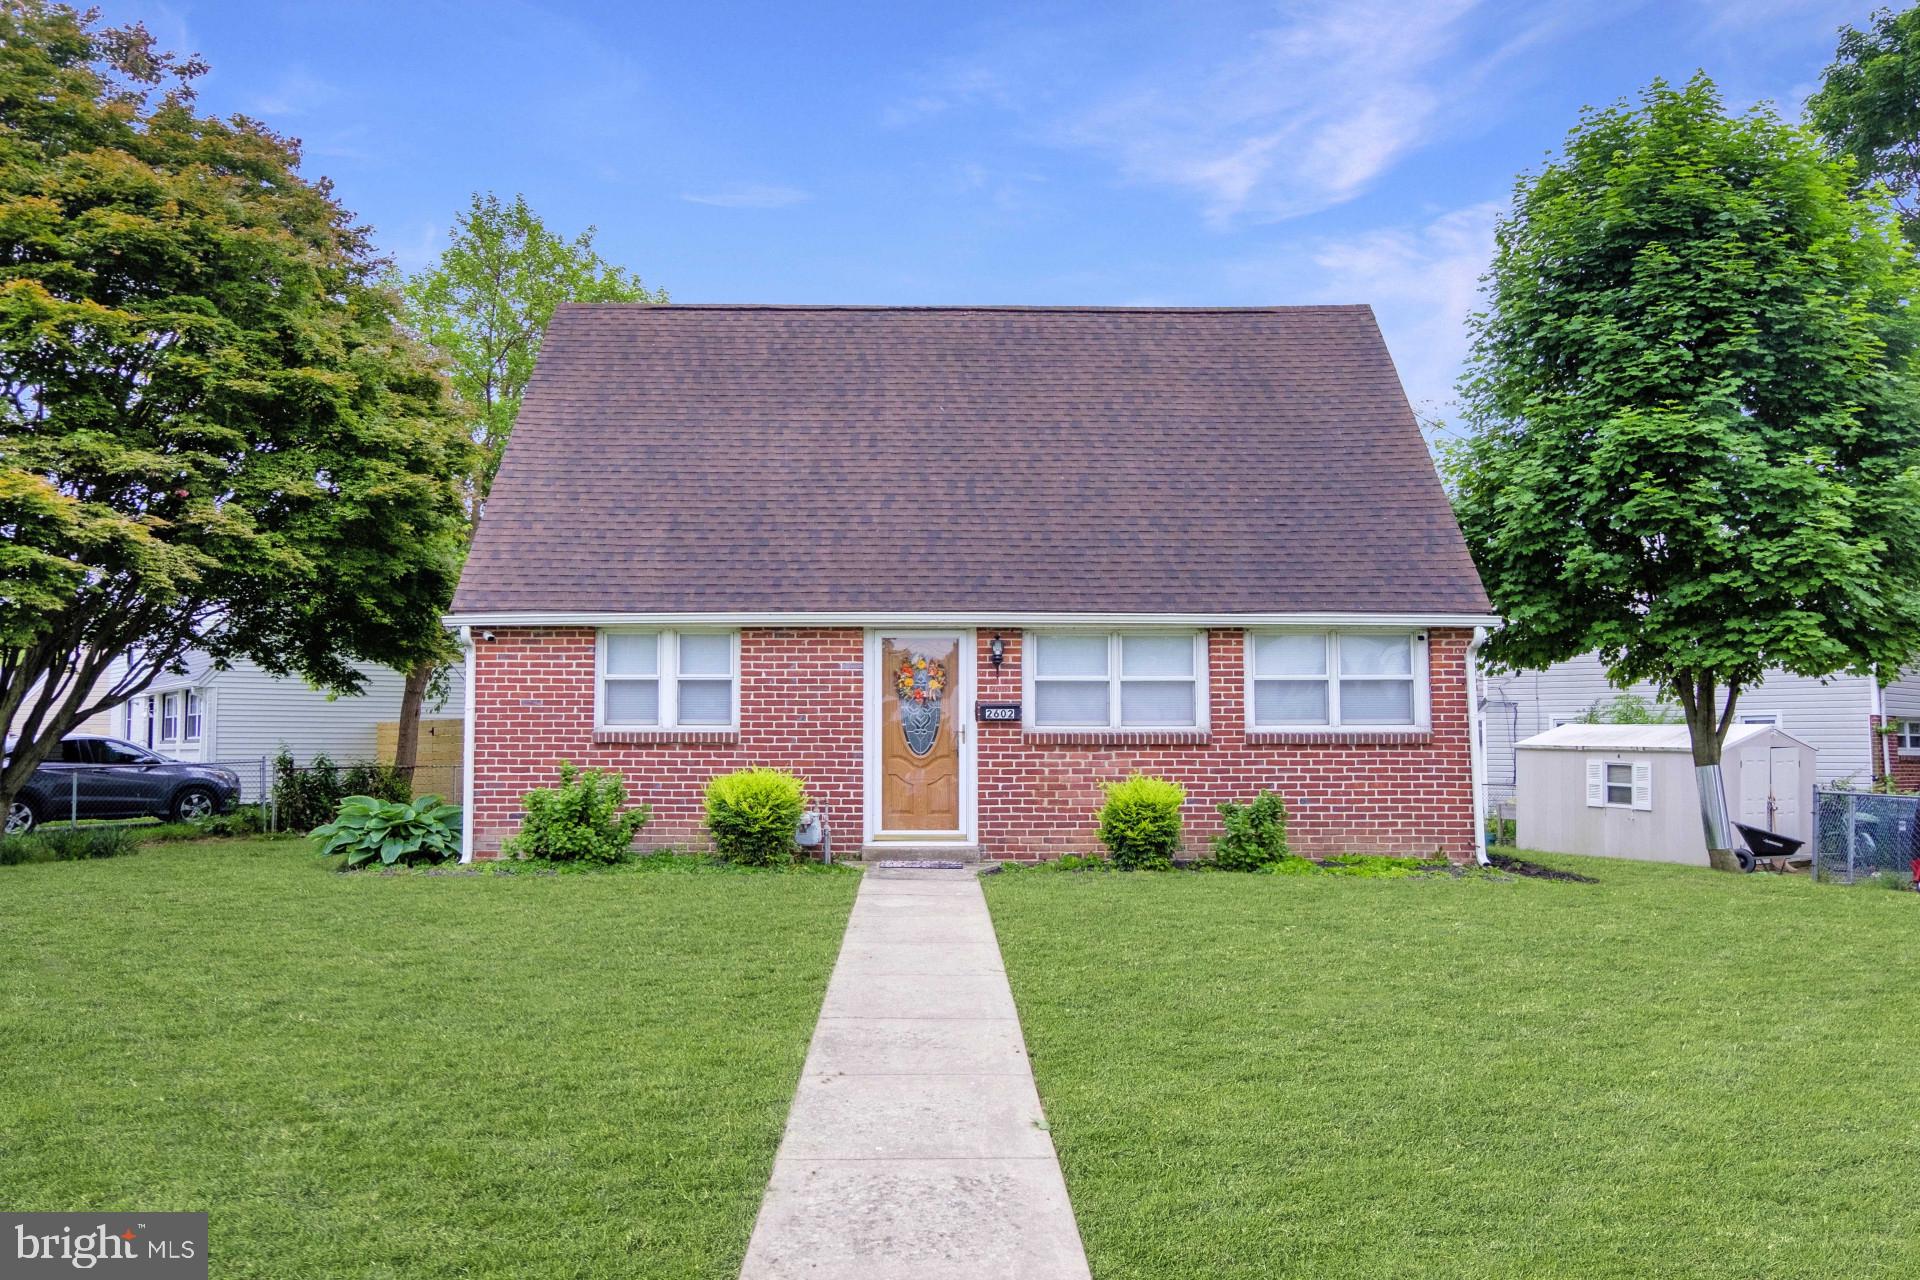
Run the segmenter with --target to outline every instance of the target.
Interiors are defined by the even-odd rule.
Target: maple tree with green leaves
[[[1615,685],[1649,681],[1682,709],[1702,783],[1703,818],[1722,802],[1717,766],[1739,696],[1771,668],[1806,675],[1893,673],[1920,651],[1920,396],[1915,388],[1920,274],[1883,195],[1855,193],[1852,163],[1828,157],[1814,137],[1763,109],[1732,116],[1704,75],[1678,87],[1655,82],[1637,102],[1587,112],[1557,158],[1519,182],[1511,212],[1502,222],[1462,394],[1469,433],[1444,458],[1457,514],[1494,603],[1507,620],[1484,650],[1496,669],[1530,669],[1596,650]],[[1720,826],[1708,823],[1714,865],[1732,866]]]
[[[462,496],[474,454],[430,358],[396,323],[400,300],[380,282],[387,266],[326,183],[301,177],[299,144],[246,117],[214,118],[198,112],[192,86],[205,64],[160,50],[142,26],[104,27],[94,14],[38,0],[0,2],[0,726],[10,750],[0,781],[5,804],[66,733],[87,716],[126,701],[194,647],[347,692],[360,687],[357,660],[407,668],[448,652],[439,614],[458,572],[465,523]]]

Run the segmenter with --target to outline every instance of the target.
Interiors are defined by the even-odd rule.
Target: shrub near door
[[[807,804],[804,785],[796,776],[776,769],[762,768],[738,771],[711,779],[705,794],[706,824],[721,857],[741,865],[774,866],[790,862],[797,851],[796,831]]]
[[[631,855],[633,838],[649,819],[652,811],[645,804],[622,810],[626,800],[625,780],[620,773],[579,768],[564,760],[559,764],[560,786],[529,791],[522,800],[525,816],[520,833],[503,846],[503,852],[512,857],[607,865],[624,861]]]
[[[1105,802],[1099,814],[1099,837],[1109,851],[1115,865],[1125,870],[1168,869],[1181,844],[1184,788],[1170,780],[1136,774],[1122,781],[1104,783]]]
[[[1284,860],[1289,856],[1284,802],[1278,794],[1262,792],[1246,806],[1224,801],[1218,806],[1224,832],[1213,840],[1214,863],[1222,870],[1253,871]]]

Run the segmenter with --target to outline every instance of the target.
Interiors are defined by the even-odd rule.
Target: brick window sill
[[[1207,730],[1057,730],[1029,729],[1024,734],[1025,740],[1035,745],[1090,746],[1204,746],[1210,744],[1211,736]]]
[[[1250,729],[1245,736],[1248,745],[1364,745],[1417,746],[1430,745],[1434,739],[1429,729]]]
[[[665,744],[736,745],[740,735],[734,730],[688,729],[596,729],[593,734],[593,742],[597,745],[648,745]]]

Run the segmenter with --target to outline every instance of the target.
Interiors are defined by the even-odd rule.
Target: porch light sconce
[[[989,660],[992,667],[997,671],[1005,661],[1005,644],[1000,634],[996,633],[991,638],[989,646]]]

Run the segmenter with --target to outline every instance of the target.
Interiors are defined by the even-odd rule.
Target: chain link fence
[[[1815,788],[1812,873],[1816,879],[1835,883],[1852,884],[1873,880],[1909,883],[1914,879],[1914,860],[1920,856],[1920,797]]]
[[[1483,734],[1483,758],[1487,764],[1484,785],[1484,806],[1489,844],[1510,846],[1515,843],[1516,819],[1516,758],[1514,747],[1519,738],[1519,705],[1513,701],[1489,698],[1481,703],[1481,722]]]

